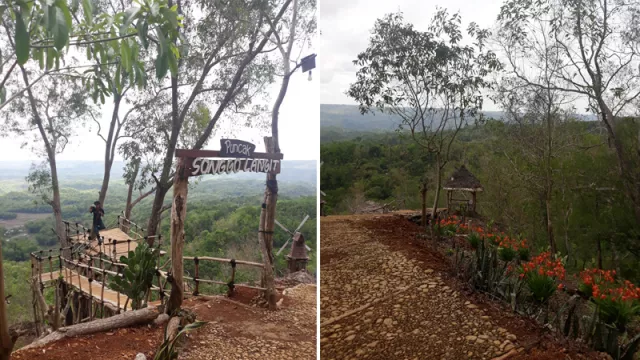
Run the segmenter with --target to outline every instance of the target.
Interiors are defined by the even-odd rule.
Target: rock
[[[467,307],[469,309],[477,309],[478,307],[476,305],[472,304],[468,304]]]
[[[355,335],[351,335],[349,336],[344,340],[351,341],[355,339]]]
[[[146,356],[142,353],[138,353],[135,358],[135,360],[147,360]]]
[[[505,337],[509,340],[514,341],[518,340],[517,339],[517,337],[513,334],[509,334]]]
[[[383,324],[388,327],[392,327],[393,325],[393,320],[390,318],[386,318],[385,320],[384,318]]]
[[[471,335],[469,335],[465,337],[466,340],[471,341],[475,341],[477,340],[477,336]]]

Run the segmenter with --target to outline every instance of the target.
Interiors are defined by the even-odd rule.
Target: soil
[[[577,343],[563,340],[547,332],[534,320],[514,314],[502,303],[471,290],[463,283],[449,275],[450,264],[442,246],[436,246],[422,236],[422,228],[403,217],[391,214],[321,217],[322,250],[321,262],[321,359],[382,359],[387,358],[410,359],[434,358],[443,359],[493,359],[511,352],[509,359],[607,359],[607,355],[593,352]]]
[[[184,301],[183,308],[196,314],[196,319],[208,322],[204,326],[187,334],[181,344],[180,359],[316,359],[316,295],[317,287],[313,285],[300,285],[285,290],[279,311],[271,312],[255,304],[260,295],[258,290],[239,288],[232,298],[221,296],[210,296],[192,297]],[[19,360],[69,360],[81,358],[96,360],[126,359],[131,360],[139,353],[143,353],[148,359],[152,359],[163,338],[164,326],[145,325],[140,327],[119,329],[111,332],[65,339],[39,348],[14,352],[12,359]]]

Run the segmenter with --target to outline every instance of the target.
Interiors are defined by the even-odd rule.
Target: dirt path
[[[541,339],[534,325],[525,320],[493,311],[475,297],[466,295],[462,286],[444,274],[447,259],[437,251],[429,251],[424,241],[415,238],[420,228],[404,219],[389,214],[383,215],[335,216],[321,218],[322,249],[321,265],[321,359],[492,359],[511,352],[510,358],[565,359],[566,355],[561,348],[546,349],[534,346]],[[572,359],[589,358],[578,354],[570,354]]]
[[[244,289],[231,299],[220,296],[212,297],[196,297],[185,300],[183,307],[196,313],[198,320],[207,321],[206,325],[188,334],[180,349],[179,359],[203,360],[208,359],[291,359],[316,360],[316,285],[301,285],[286,290],[282,306],[278,311],[273,312],[252,305],[252,301],[259,292],[251,289]],[[110,332],[64,339],[44,347],[15,352],[11,358],[17,360],[59,360],[88,359],[95,360],[134,359],[137,353],[142,353],[151,360],[162,341],[164,326],[147,325],[138,327],[120,329]]]
[[[315,360],[317,356],[316,345],[317,287],[313,285],[301,285],[287,290],[281,309],[275,312],[270,312],[260,308],[233,303],[220,299],[204,302],[193,298],[193,306],[189,305],[197,314],[197,319],[210,322],[195,334],[186,351],[181,355],[180,359],[204,360],[209,359],[223,360],[248,359],[302,359]]]

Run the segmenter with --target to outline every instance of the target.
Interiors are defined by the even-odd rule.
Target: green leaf
[[[82,0],[82,5],[86,23],[90,25],[91,25],[93,20],[93,5],[91,1],[92,0]]]
[[[46,8],[46,12],[45,10],[44,13],[43,20],[48,32],[53,32],[56,24],[56,17],[57,9],[54,5],[48,6],[47,4]]]
[[[125,69],[129,69],[129,63],[131,62],[130,55],[130,51],[128,43],[126,40],[125,40],[121,42],[120,51],[121,58],[121,62]]]
[[[9,7],[6,5],[0,5],[0,15],[1,17],[4,13],[4,11]]]
[[[177,17],[178,15],[176,11],[173,8],[171,9],[165,7],[161,9],[161,12],[164,18],[171,23],[172,27],[176,29],[178,28],[178,21]]]
[[[156,67],[156,76],[159,80],[160,79],[164,78],[167,73],[169,66],[169,55],[165,53],[166,54],[159,53],[155,63]]]
[[[119,63],[116,68],[115,75],[115,79],[114,79],[116,91],[119,95],[120,94],[122,93],[121,74],[121,66]]]
[[[138,31],[138,36],[144,48],[147,49],[149,45],[147,37],[148,31],[148,23],[146,19],[138,21],[137,27]]]
[[[4,72],[3,71],[3,62],[2,51],[0,48],[0,73]]]
[[[6,101],[6,89],[3,85],[1,88],[0,86],[0,104],[5,103]]]
[[[166,38],[164,33],[158,27],[156,30],[159,46],[159,51],[158,49],[159,55],[164,54],[167,52],[168,48],[168,43],[167,38]]]
[[[79,6],[79,0],[72,0],[71,12],[72,11],[74,13],[78,10]]]
[[[72,28],[72,17],[66,2],[66,0],[56,0],[56,1],[55,5],[59,8],[63,15],[68,29]]]
[[[133,21],[136,15],[139,13],[140,9],[139,7],[131,7],[125,11],[124,16],[123,22],[120,28],[120,34],[121,36],[125,34],[129,26]]]
[[[30,40],[28,32],[26,26],[22,17],[21,11],[16,11],[15,41],[16,47],[16,55],[18,64],[22,65],[26,63],[29,57]]]
[[[69,28],[65,19],[65,17],[62,11],[56,11],[55,26],[52,32],[54,37],[54,45],[57,50],[62,50],[67,43],[69,39]]]

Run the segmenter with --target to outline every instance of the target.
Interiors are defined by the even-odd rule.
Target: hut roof
[[[455,171],[449,178],[445,184],[443,188],[446,190],[452,190],[475,191],[482,191],[483,188],[479,180],[463,165]]]

